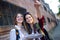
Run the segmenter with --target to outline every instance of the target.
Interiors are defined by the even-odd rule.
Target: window
[[[48,22],[50,23],[50,19],[47,17]]]
[[[0,7],[0,26],[9,25],[13,25],[14,21],[14,15],[18,13],[23,13],[23,15],[26,11],[26,9],[21,7],[19,7],[10,3],[2,1]],[[1,16],[1,14],[2,14],[2,15]]]
[[[44,6],[43,6],[45,11],[47,11],[47,8]]]
[[[1,16],[0,14],[0,24],[2,27],[3,23],[2,14]]]

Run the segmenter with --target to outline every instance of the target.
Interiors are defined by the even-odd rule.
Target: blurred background
[[[36,11],[34,7],[34,3],[33,0],[0,0],[0,40],[9,40],[9,33],[11,29],[14,28],[14,16],[15,14],[20,13],[24,14],[25,12],[30,12],[33,16],[35,18],[34,16],[36,15]],[[60,40],[60,0],[39,0],[42,5],[42,7],[40,7],[40,10],[43,16],[44,15],[45,19],[44,19],[44,28],[47,30],[50,36],[51,40]],[[34,21],[37,22],[36,19]],[[35,15],[34,14],[35,14]]]

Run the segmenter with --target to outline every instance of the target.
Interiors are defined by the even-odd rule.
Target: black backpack
[[[20,36],[19,35],[19,31],[16,29],[15,28],[16,34],[16,40],[19,40]]]

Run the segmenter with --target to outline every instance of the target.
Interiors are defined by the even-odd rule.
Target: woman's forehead
[[[27,14],[26,17],[33,17],[31,15]]]
[[[22,16],[22,14],[17,14],[17,16]]]

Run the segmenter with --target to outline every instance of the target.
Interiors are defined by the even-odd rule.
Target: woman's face
[[[33,22],[33,19],[31,15],[28,14],[24,17],[26,18],[26,22],[30,24],[34,23]]]
[[[22,23],[23,21],[23,15],[21,14],[17,14],[17,15],[16,19],[17,23]]]

